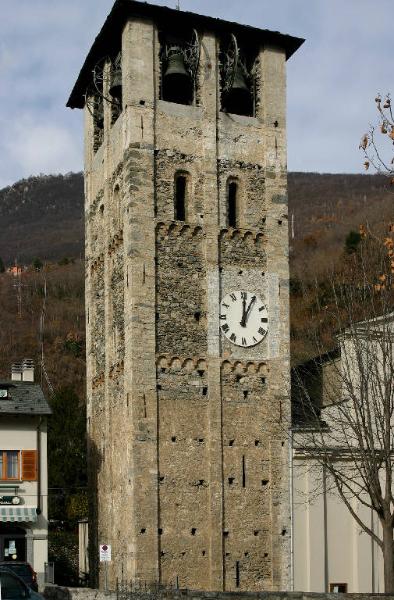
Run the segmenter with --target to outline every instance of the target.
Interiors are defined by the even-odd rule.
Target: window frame
[[[13,449],[14,450],[0,450],[2,457],[1,467],[0,474],[0,481],[21,481],[21,451]],[[8,459],[8,454],[12,452],[17,453],[17,477],[7,477]]]

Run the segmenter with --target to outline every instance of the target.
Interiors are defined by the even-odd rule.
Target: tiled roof
[[[0,390],[5,388],[9,391],[7,398],[0,398],[0,414],[21,414],[26,415],[30,414],[39,415],[48,415],[52,412],[45,398],[41,387],[37,384],[28,382],[10,381],[0,381]]]

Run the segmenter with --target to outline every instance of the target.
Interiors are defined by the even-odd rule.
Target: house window
[[[175,177],[174,188],[175,186],[174,212],[175,220],[184,221],[186,220],[186,202],[187,182],[187,178],[185,174],[177,174]]]
[[[19,480],[19,463],[20,465],[19,455],[20,455],[19,451],[11,450],[10,451],[2,450],[0,453],[0,478],[3,480]]]
[[[0,480],[7,481],[17,480],[32,481],[37,480],[37,450],[25,450],[21,451],[17,450],[0,450]]]
[[[8,389],[6,388],[0,388],[0,399],[3,399],[8,397]]]
[[[235,181],[231,181],[228,183],[227,194],[227,216],[228,226],[235,228],[238,226],[238,186]]]
[[[347,583],[330,583],[330,593],[347,593]]]

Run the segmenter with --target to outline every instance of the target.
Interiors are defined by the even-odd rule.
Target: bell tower
[[[98,561],[98,543],[112,544],[112,561],[109,567],[110,588],[115,586],[116,578],[193,589],[254,591],[288,589],[290,572],[290,499],[288,430],[290,422],[285,73],[286,61],[304,41],[290,36],[130,0],[117,0],[87,57],[68,102],[68,107],[85,109],[85,180],[88,438],[91,497],[91,567],[102,584]]]

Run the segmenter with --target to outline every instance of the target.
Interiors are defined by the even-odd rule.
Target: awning
[[[0,522],[37,522],[37,512],[35,507],[29,507],[2,506],[0,504]]]

